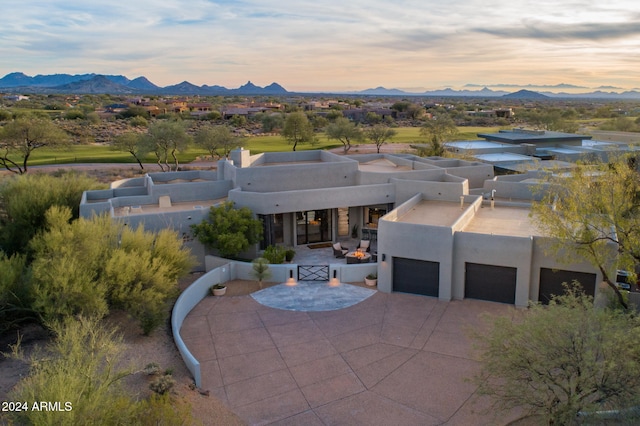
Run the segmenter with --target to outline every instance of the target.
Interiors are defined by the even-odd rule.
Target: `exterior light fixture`
[[[382,260],[383,262],[386,261],[386,254],[383,253],[382,256]]]

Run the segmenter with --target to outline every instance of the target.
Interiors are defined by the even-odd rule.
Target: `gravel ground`
[[[149,336],[143,336],[137,324],[123,312],[111,313],[106,320],[122,333],[124,348],[121,368],[129,368],[135,371],[141,370],[150,363],[157,363],[162,370],[171,369],[175,384],[173,394],[178,404],[190,405],[192,414],[197,424],[207,425],[211,424],[235,426],[244,424],[238,417],[214,396],[210,396],[206,389],[194,389],[193,379],[179,354],[171,335],[169,322],[155,331]],[[0,356],[0,401],[6,401],[8,392],[29,372],[29,365],[17,360]],[[21,328],[22,344],[26,355],[36,347],[46,345],[50,335],[38,326],[33,325]],[[141,397],[150,396],[149,384],[153,377],[138,373],[126,378],[125,386],[129,391]],[[237,295],[247,294],[258,289],[258,283],[254,281],[236,281],[232,287]],[[8,345],[15,342],[17,335],[12,333],[0,338],[0,351],[7,353],[9,349]],[[182,290],[202,274],[191,274],[179,283]]]

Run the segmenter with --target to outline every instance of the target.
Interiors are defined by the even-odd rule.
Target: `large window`
[[[364,210],[364,228],[377,228],[379,219],[387,213],[387,209],[384,207],[377,206],[373,207],[366,207]]]
[[[298,245],[321,242],[331,241],[332,237],[331,214],[331,209],[326,209],[322,210],[314,210],[299,212],[296,213],[296,225],[297,243]]]
[[[268,215],[258,215],[259,219],[261,219],[263,223],[263,239],[260,244],[260,248],[263,250],[270,245],[280,244],[284,243],[283,214],[270,214]]]

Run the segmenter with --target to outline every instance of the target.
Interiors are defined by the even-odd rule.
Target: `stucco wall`
[[[527,306],[529,298],[529,288],[531,273],[531,261],[533,254],[533,239],[529,237],[516,237],[464,232],[457,232],[454,237],[453,254],[453,268],[452,295],[454,299],[463,299],[465,287],[465,262],[517,268],[515,306]]]
[[[247,191],[260,192],[289,191],[294,190],[350,186],[356,184],[357,162],[351,161],[349,162],[338,162],[278,165],[236,169],[236,177],[235,186]]]
[[[544,237],[533,237],[534,248],[531,271],[531,281],[530,296],[531,300],[538,301],[540,278],[540,269],[545,268],[590,273],[596,274],[596,287],[593,294],[597,294],[597,285],[603,281],[602,273],[585,261],[581,262],[574,262],[569,264],[559,263],[558,257],[549,252],[549,245],[550,241]],[[615,252],[615,247],[612,246],[612,256]]]
[[[395,197],[395,201],[396,205],[403,203],[417,194],[422,194],[425,199],[440,200],[457,201],[461,195],[465,195],[467,190],[466,181],[460,178],[450,177],[454,179],[447,179],[446,175],[443,173],[438,181],[421,181],[401,179],[392,179],[391,182],[396,186]],[[459,179],[456,183],[455,179]]]
[[[184,320],[189,313],[203,298],[207,296],[210,287],[215,284],[225,282],[224,276],[229,268],[228,264],[211,271],[201,277],[184,290],[179,297],[174,305],[171,318],[172,332],[176,345],[187,367],[193,376],[197,387],[202,387],[200,363],[187,348],[179,333]]]
[[[391,183],[381,185],[354,186],[338,188],[313,189],[282,192],[276,192],[262,193],[235,189],[229,192],[229,199],[241,207],[248,207],[257,214],[283,213],[318,209],[322,209],[379,204],[384,204],[395,201],[395,187]]]
[[[396,217],[402,216],[403,212],[409,209],[422,200],[422,196],[418,195],[402,205],[399,209],[385,216],[380,220],[378,230],[378,257],[380,261],[378,281],[378,290],[385,292],[392,292],[393,263],[392,258],[398,257],[439,262],[439,299],[444,300],[451,300],[451,295],[453,240],[453,233],[450,227],[440,227],[398,222],[394,221]],[[386,259],[382,262],[382,253]]]

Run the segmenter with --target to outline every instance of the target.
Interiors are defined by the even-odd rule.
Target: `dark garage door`
[[[587,273],[563,270],[557,270],[546,268],[540,268],[540,277],[539,296],[538,301],[547,305],[552,295],[560,295],[565,293],[562,283],[572,283],[575,279],[580,283],[585,293],[594,297],[596,282],[596,275],[591,273]]]
[[[465,298],[469,298],[513,304],[515,303],[516,280],[517,268],[471,263],[465,263]]]
[[[393,257],[393,291],[417,294],[439,297],[439,263],[435,262]]]

